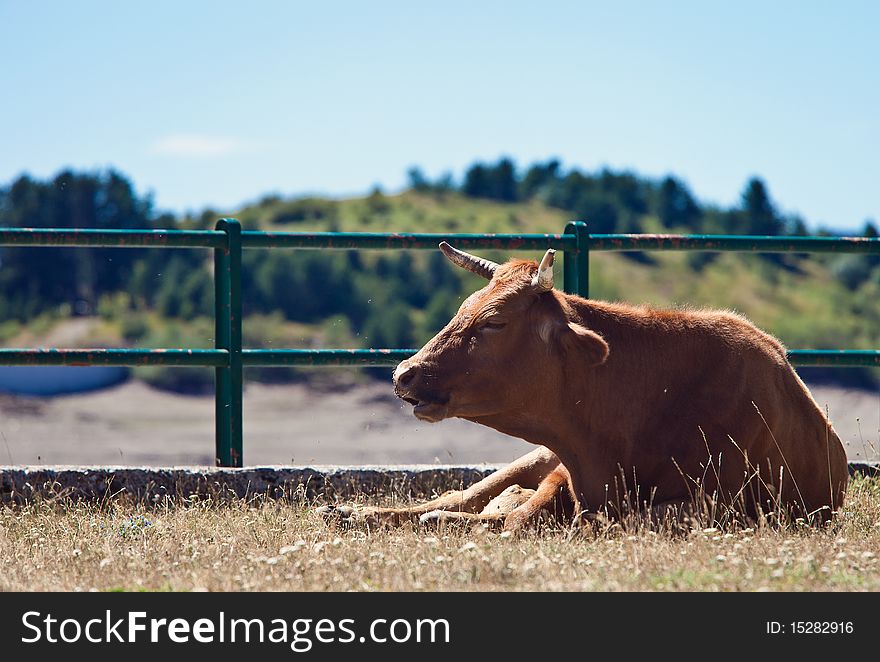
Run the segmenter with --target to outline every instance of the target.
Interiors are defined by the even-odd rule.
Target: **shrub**
[[[130,312],[121,318],[120,329],[121,334],[124,339],[129,342],[135,342],[141,340],[149,331],[149,325],[144,314],[138,313]]]
[[[312,221],[329,221],[336,218],[338,205],[335,201],[317,198],[302,198],[285,204],[275,213],[270,222],[274,224],[285,224]]]
[[[832,274],[850,290],[856,290],[859,286],[870,278],[871,272],[871,266],[865,256],[852,254],[842,256],[833,262],[831,266]]]
[[[214,369],[201,367],[145,366],[136,368],[133,374],[153,387],[178,393],[195,395],[211,393],[214,387]],[[207,318],[200,318],[185,326],[175,323],[168,323],[145,338],[143,344],[149,347],[162,348],[187,348],[210,347],[209,339],[213,336],[213,321]]]

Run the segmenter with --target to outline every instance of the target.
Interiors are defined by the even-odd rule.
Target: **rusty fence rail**
[[[589,293],[589,256],[592,251],[688,250],[693,251],[880,253],[880,239],[853,237],[783,237],[704,235],[589,234],[586,222],[571,222],[558,234],[304,233],[242,231],[236,219],[220,219],[214,231],[54,229],[0,229],[0,246],[79,246],[131,248],[202,248],[214,250],[215,342],[214,349],[0,349],[0,365],[58,366],[115,365],[197,366],[215,369],[215,421],[216,465],[224,467],[243,467],[242,399],[244,366],[393,366],[418,350],[412,349],[248,349],[242,347],[241,257],[243,249],[435,249],[443,239],[460,248],[506,250],[545,250],[550,247],[563,251],[563,290],[586,297]],[[880,350],[789,350],[789,360],[795,366],[880,366]]]

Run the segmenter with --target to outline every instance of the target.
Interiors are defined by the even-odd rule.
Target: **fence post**
[[[565,250],[564,255],[564,262],[563,266],[564,278],[563,290],[567,293],[572,293],[587,298],[589,294],[589,234],[587,224],[582,221],[575,221],[567,224],[564,231],[565,235],[576,235],[576,247],[573,251]]]
[[[577,292],[577,281],[576,248],[572,250],[565,249],[563,255],[563,289],[565,293],[573,294]],[[576,236],[576,231],[573,223],[568,223],[565,227],[564,234],[568,235],[572,234]]]
[[[214,249],[215,315],[215,348],[228,350],[229,356],[228,366],[215,368],[215,389],[216,465],[226,467],[243,467],[242,399],[243,395],[241,269],[241,225],[236,219],[220,219],[215,228],[227,234],[227,247]]]

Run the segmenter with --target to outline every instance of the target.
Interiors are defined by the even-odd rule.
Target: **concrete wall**
[[[497,466],[465,467],[421,465],[385,467],[267,467],[235,469],[188,467],[160,469],[151,468],[73,467],[0,467],[0,503],[23,503],[36,498],[70,497],[76,499],[97,500],[124,495],[140,500],[158,500],[164,496],[185,497],[193,495],[223,497],[243,497],[251,495],[264,495],[274,498],[349,499],[357,495],[426,498],[450,489],[461,489],[481,479],[495,470]]]
[[[498,469],[498,465],[484,465],[477,467],[433,465],[410,466],[354,467],[265,467],[234,469],[197,467],[162,468],[64,467],[0,467],[0,503],[25,503],[34,499],[64,497],[94,501],[121,496],[141,500],[156,501],[167,495],[179,498],[195,495],[225,498],[263,495],[273,498],[344,500],[359,496],[425,499],[452,489],[463,489]],[[878,465],[850,463],[851,472],[879,475]]]

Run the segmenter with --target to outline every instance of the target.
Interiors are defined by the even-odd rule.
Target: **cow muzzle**
[[[420,364],[404,361],[396,369],[393,376],[395,394],[401,399],[413,405],[413,414],[419,419],[428,422],[437,422],[448,417],[448,398],[440,396],[426,389],[424,383],[424,369]]]

